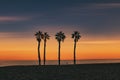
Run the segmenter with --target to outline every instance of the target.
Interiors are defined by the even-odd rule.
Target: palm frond
[[[57,39],[57,41],[64,41],[65,37],[66,38],[65,34],[61,31],[57,33],[56,32],[55,39]]]
[[[74,38],[74,34],[72,34],[72,38]]]
[[[75,41],[77,42],[81,37],[80,33],[78,31],[74,31],[74,34],[73,32],[72,37],[74,40]]]
[[[39,41],[40,43],[41,39],[43,39],[43,35],[41,31],[39,31],[35,33],[36,38],[38,42]]]
[[[46,31],[43,36],[44,39],[50,39],[50,37],[48,33]]]

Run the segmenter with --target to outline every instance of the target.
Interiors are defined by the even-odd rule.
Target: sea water
[[[6,60],[2,61],[4,60],[0,61],[0,66],[8,66],[21,65],[38,65],[38,61],[36,60],[16,60],[10,61],[12,60],[8,61],[4,61]],[[120,63],[120,60],[118,59],[103,59],[101,60],[77,60],[76,63],[79,64],[90,64],[103,63]],[[61,65],[69,65],[73,64],[73,60],[61,60]],[[56,60],[47,60],[46,63],[46,65],[58,65],[58,61]],[[43,61],[41,62],[42,64],[43,66]]]

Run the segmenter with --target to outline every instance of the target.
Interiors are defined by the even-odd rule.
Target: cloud
[[[120,8],[120,3],[83,3],[85,4],[79,3],[81,4],[77,5],[65,8],[65,10],[77,11],[84,10],[98,9],[103,9],[116,8]]]
[[[29,38],[34,37],[34,36],[33,32],[0,32],[0,37],[1,39],[8,38]]]
[[[120,3],[101,3],[97,4],[91,4],[91,7],[88,8],[98,9],[102,9],[115,8],[120,8]]]
[[[16,21],[20,21],[29,20],[29,18],[27,17],[13,16],[0,16],[0,22],[9,22]]]
[[[78,18],[78,16],[82,18],[83,16],[87,17],[85,16],[89,17],[90,16],[94,17],[98,16],[96,17],[101,16],[106,16],[113,15],[114,16],[119,14],[120,12],[119,8],[120,10],[120,3],[79,3],[79,4],[72,6],[65,7],[63,10],[64,13],[63,13],[65,16],[66,18],[66,16],[71,17],[73,16],[74,17]]]

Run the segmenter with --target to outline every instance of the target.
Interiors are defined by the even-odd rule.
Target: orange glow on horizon
[[[33,38],[4,38],[0,40],[0,60],[37,60],[37,43],[36,39],[32,37]],[[120,57],[120,49],[119,51],[120,46],[120,42],[118,39],[117,41],[115,40],[93,41],[86,41],[81,38],[77,44],[76,55],[78,60],[79,59],[119,59]],[[68,38],[65,39],[64,43],[61,43],[61,60],[72,60],[73,58],[73,46],[74,44],[73,39],[69,38],[71,37],[69,35]],[[58,42],[53,38],[55,37],[51,37],[50,40],[47,41],[46,54],[47,61],[48,60],[57,60],[58,56]],[[43,40],[41,43],[41,57],[43,60]]]

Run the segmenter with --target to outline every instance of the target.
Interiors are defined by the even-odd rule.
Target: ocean
[[[5,66],[9,66],[22,65],[38,65],[38,61],[32,60],[24,60],[20,61],[22,60],[19,60],[15,61],[0,61],[0,67]],[[90,64],[103,63],[120,63],[120,60],[118,59],[101,59],[99,60],[77,60],[76,63],[79,64]],[[73,64],[73,60],[61,60],[61,65],[69,65]],[[58,65],[58,61],[56,60],[47,60],[46,63],[46,65]],[[42,60],[42,64],[43,66],[43,62]]]

